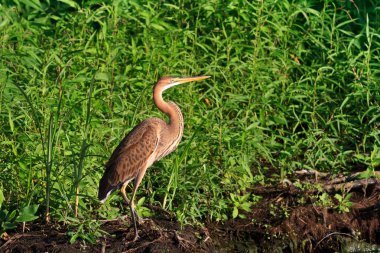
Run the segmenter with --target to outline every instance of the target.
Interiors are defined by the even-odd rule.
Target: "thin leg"
[[[122,186],[120,190],[121,193],[124,200],[126,204],[130,206],[130,201],[127,197],[126,192],[126,188],[128,184],[128,182],[123,185]],[[137,216],[137,222],[140,224],[143,219],[142,220],[134,208],[134,213],[136,218]],[[122,217],[124,219],[128,216],[126,215]]]
[[[129,206],[130,204],[130,200],[127,198],[126,191],[125,191],[129,181],[124,184],[122,186],[120,190],[120,191],[125,202],[125,204]],[[124,220],[127,216],[128,215],[125,215],[121,218]]]
[[[122,194],[123,198],[127,205],[131,204],[130,203],[129,199],[127,198],[125,190],[128,184],[129,183],[125,183],[124,186],[123,184],[120,190],[121,194]]]
[[[130,206],[130,202],[131,203],[129,199],[127,198],[125,190],[128,184],[127,182],[126,184],[124,184],[120,190],[124,200],[126,204]],[[143,219],[142,220],[134,208],[134,213],[137,218],[137,222],[140,224]],[[127,217],[127,216],[126,214],[123,218]]]
[[[135,231],[135,235],[134,240],[135,241],[139,238],[138,233],[138,231],[136,221],[136,215],[138,218],[140,222],[140,218],[137,214],[135,207],[134,201],[137,190],[144,176],[146,169],[146,168],[139,173],[135,179],[133,192],[131,201],[130,202],[130,209],[132,214],[132,218]]]
[[[134,190],[130,204],[130,208],[132,216],[132,220],[134,228],[135,235],[133,241],[134,241],[138,240],[139,236],[138,234],[138,230],[136,220],[136,216],[138,216],[135,210],[134,200],[136,191]]]

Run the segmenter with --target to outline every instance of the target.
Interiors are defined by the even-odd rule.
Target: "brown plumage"
[[[158,109],[169,116],[169,124],[161,119],[157,118],[146,119],[138,125],[125,137],[114,151],[106,165],[106,169],[103,176],[100,181],[99,186],[98,198],[103,203],[112,192],[119,188],[125,201],[130,207],[135,233],[135,241],[138,237],[138,233],[136,221],[136,215],[139,220],[139,218],[135,210],[134,202],[135,194],[148,167],[158,160],[175,150],[182,137],[184,124],[181,111],[177,105],[173,102],[165,102],[162,98],[162,93],[167,89],[176,85],[193,81],[202,80],[210,77],[208,76],[200,76],[196,77],[185,77],[181,78],[171,77],[164,77],[159,80],[155,86],[153,92],[153,98]],[[126,197],[125,189],[128,183],[134,179],[134,187],[131,201]]]

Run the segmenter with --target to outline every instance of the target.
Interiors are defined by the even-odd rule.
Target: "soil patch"
[[[379,224],[380,210],[380,182],[374,179],[363,181],[352,184],[353,180],[338,180],[336,184],[332,184],[330,178],[318,179],[311,175],[299,175],[290,181],[302,180],[313,185],[319,184],[324,190],[316,191],[315,187],[300,189],[290,183],[277,186],[265,186],[253,188],[252,193],[263,197],[261,201],[252,208],[251,212],[244,213],[247,218],[231,220],[224,223],[206,222],[203,228],[188,226],[182,227],[172,218],[159,212],[153,219],[147,220],[139,226],[140,239],[132,243],[134,233],[129,220],[117,220],[104,222],[101,228],[110,235],[99,238],[95,244],[90,244],[79,240],[73,244],[69,243],[70,238],[67,234],[67,229],[59,224],[51,225],[31,224],[25,233],[18,231],[4,235],[0,243],[0,252],[120,252],[251,252],[255,251],[262,252],[333,252],[340,251],[347,241],[364,242],[374,244],[380,244],[380,228]],[[343,212],[338,209],[339,204],[337,200],[329,206],[321,206],[319,196],[328,191],[328,195],[352,193],[350,212]],[[357,185],[346,189],[347,184]]]

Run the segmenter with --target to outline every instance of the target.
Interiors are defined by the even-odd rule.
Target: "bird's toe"
[[[140,236],[137,234],[135,234],[135,236],[133,240],[133,242],[137,242],[135,241],[139,240]]]

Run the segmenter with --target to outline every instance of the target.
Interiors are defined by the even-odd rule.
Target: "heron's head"
[[[155,89],[159,87],[162,92],[167,89],[177,85],[194,81],[197,81],[209,78],[211,76],[205,76],[187,77],[174,77],[166,76],[168,77],[164,77],[160,78],[156,85],[155,84]]]

